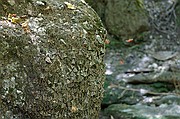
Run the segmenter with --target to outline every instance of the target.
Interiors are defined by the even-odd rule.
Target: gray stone
[[[137,3],[137,1],[125,0],[86,0],[95,10],[101,18],[107,29],[109,34],[113,35],[119,38],[123,38],[123,40],[126,40],[132,38],[140,39],[136,37],[140,37],[137,35],[141,35],[145,32],[149,30],[148,19],[148,15],[147,17],[146,11],[143,7],[139,7]]]
[[[139,105],[131,105],[133,106],[127,105],[119,104],[115,104],[110,106],[105,110],[106,115],[110,115],[115,119],[147,119],[179,119],[180,111],[180,106],[176,105],[166,105],[164,104],[157,107],[153,106]]]
[[[105,14],[105,23],[109,32],[109,33],[113,34],[117,36],[123,36],[128,39],[128,38],[132,38],[135,34],[140,33],[141,33],[148,30],[148,18],[146,15],[145,10],[137,7],[135,1],[127,0],[126,1],[122,0],[112,0],[107,2]]]

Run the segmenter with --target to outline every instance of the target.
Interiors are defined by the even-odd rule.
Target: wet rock
[[[174,84],[173,83],[174,80],[179,81],[180,79],[177,77],[179,77],[179,73],[174,73],[176,72],[172,73],[174,72],[162,71],[164,72],[155,73],[151,73],[143,74],[145,73],[140,74],[142,73],[133,76],[127,79],[126,81],[129,83],[146,83],[161,82],[165,82],[170,83]]]
[[[178,55],[178,53],[177,52],[167,51],[157,51],[159,52],[152,53],[152,57],[158,60],[167,60],[172,58]]]
[[[127,105],[119,104],[115,104],[110,106],[105,110],[106,115],[110,117],[112,116],[115,119],[136,119],[134,118],[143,119],[152,119],[150,118],[157,119],[178,119],[180,114],[179,110],[180,108],[180,106],[176,105],[161,105],[157,107],[155,106],[136,105],[131,105],[133,106]]]
[[[180,96],[172,95],[168,94],[170,95],[160,97],[155,99],[154,102],[155,105],[168,104],[168,105],[173,104],[180,105]]]
[[[160,60],[153,57],[152,54],[144,54],[138,51],[125,48],[123,48],[115,51],[114,50],[110,50],[107,52],[105,61],[107,70],[111,71],[111,74],[107,74],[105,85],[105,90],[104,99],[102,103],[104,111],[103,115],[110,119],[112,118],[117,119],[121,118],[125,119],[142,118],[147,119],[151,118],[155,118],[159,115],[157,113],[153,113],[153,109],[154,111],[158,109],[163,105],[167,105],[167,108],[174,107],[170,105],[174,105],[178,110],[179,100],[179,89],[180,83],[178,66],[179,56],[177,55],[172,57],[167,53],[165,57],[157,56],[158,57],[169,58],[165,60]],[[141,115],[137,117],[135,116],[140,114],[132,111],[135,105],[141,105],[145,107],[147,106],[148,110],[152,111],[149,118],[145,116],[146,112],[143,112],[145,115]],[[171,109],[174,110],[169,114],[167,111],[166,114],[158,118],[179,118],[178,113],[174,116],[173,112],[176,109]],[[112,110],[111,106],[116,104],[121,106],[114,106]],[[138,107],[137,111],[138,110],[146,110]],[[125,113],[126,110],[131,110],[129,113]],[[162,108],[162,110],[166,110],[166,108]],[[123,103],[126,106],[124,108]],[[158,108],[153,107],[157,106]]]

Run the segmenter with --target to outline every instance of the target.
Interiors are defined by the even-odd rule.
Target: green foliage
[[[137,2],[135,2],[137,7],[141,9],[144,9],[144,0],[134,0]]]

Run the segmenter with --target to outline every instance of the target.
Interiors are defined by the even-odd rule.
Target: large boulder
[[[45,1],[37,0],[0,0],[0,11],[1,15],[0,24],[0,94],[0,118],[11,119],[9,118],[28,119],[98,119],[103,90],[104,74],[104,66],[103,59],[105,50],[104,47],[105,31],[97,14],[82,0],[43,0]]]
[[[112,0],[107,3],[107,4],[105,12],[105,23],[109,32],[114,35],[120,37],[128,38],[132,38],[133,36],[148,30],[148,18],[146,14],[144,9],[141,8],[136,5],[136,1],[128,0]]]
[[[101,18],[107,29],[109,34],[113,36],[115,36],[119,39],[123,39],[134,38],[138,37],[143,33],[149,30],[148,17],[145,9],[144,8],[142,2],[141,4],[139,3],[135,0],[134,1],[130,0],[86,0],[96,11]]]

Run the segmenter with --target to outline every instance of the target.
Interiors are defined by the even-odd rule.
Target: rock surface
[[[128,0],[86,0],[97,12],[100,16],[108,31],[108,33],[119,38],[120,39],[126,40],[130,38],[136,38],[136,37],[144,32],[148,31],[149,27],[148,21],[148,17],[144,8],[139,7],[136,1]]]
[[[111,105],[109,108],[105,110],[106,114],[114,115],[116,116],[111,116],[111,118],[118,119],[179,119],[180,111],[179,113],[180,107],[180,106],[174,105],[161,105],[158,107],[147,106],[141,105],[133,105],[133,106],[118,104],[113,104],[115,105]],[[109,113],[110,112],[112,113]]]
[[[106,32],[97,14],[82,0],[43,0],[45,1],[37,0],[0,0],[0,16],[1,14],[0,25],[0,90],[1,94],[0,99],[0,118],[3,119],[68,119],[91,119],[89,118],[97,119],[99,114],[101,100],[103,95],[104,67],[103,59],[105,51],[104,46],[105,34]]]

